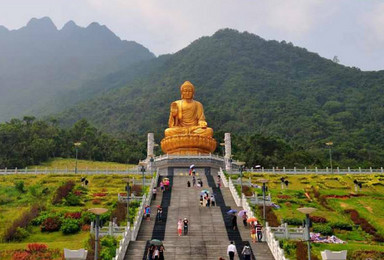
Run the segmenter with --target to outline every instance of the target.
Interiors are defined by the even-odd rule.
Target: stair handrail
[[[116,250],[116,256],[111,260],[123,260],[124,258],[129,245],[130,241],[135,241],[137,237],[142,221],[144,213],[144,210],[146,205],[150,205],[153,193],[153,188],[157,186],[157,184],[159,176],[159,169],[157,169],[155,174],[152,178],[151,184],[148,193],[148,197],[145,193],[142,198],[137,217],[135,219],[132,230],[131,231],[130,227],[126,227],[123,237],[123,239],[119,241],[119,246]]]

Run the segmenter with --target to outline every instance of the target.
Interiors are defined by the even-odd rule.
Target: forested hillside
[[[334,141],[334,159],[338,165],[355,167],[362,164],[379,167],[383,165],[384,131],[384,72],[363,72],[356,68],[345,67],[306,50],[285,42],[267,41],[255,35],[227,29],[219,31],[212,36],[200,38],[184,49],[172,55],[163,56],[111,75],[101,80],[103,89],[109,89],[96,97],[61,114],[60,121],[68,125],[81,118],[86,118],[103,130],[114,133],[129,132],[144,134],[149,131],[157,133],[157,139],[161,138],[162,132],[166,128],[170,103],[179,98],[179,86],[186,80],[192,81],[196,88],[195,98],[204,104],[208,124],[221,133],[228,131],[238,135],[242,138],[239,156],[248,159],[249,163],[257,162],[264,151],[257,151],[261,146],[254,137],[259,136],[282,141],[289,145],[298,161],[308,161],[309,165],[317,164],[315,157],[326,163],[327,151],[324,142]],[[275,155],[282,148],[277,144],[270,152]]]
[[[153,54],[147,49],[136,42],[129,41],[123,41],[106,27],[94,22],[85,28],[77,26],[72,20],[59,30],[48,17],[38,19],[33,18],[26,26],[16,30],[10,30],[0,25],[0,122],[16,117],[27,115],[45,115],[55,113],[86,98],[90,97],[93,92],[87,92],[87,95],[79,95],[76,91],[89,81],[104,77],[111,73],[118,71],[134,63],[154,58]]]

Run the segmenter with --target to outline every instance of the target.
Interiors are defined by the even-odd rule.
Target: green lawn
[[[315,244],[313,250],[314,254],[320,257],[320,251],[328,249],[337,251],[347,249],[350,256],[353,251],[362,250],[367,250],[384,251],[384,243],[376,242],[372,240],[373,237],[354,224],[349,215],[344,212],[345,209],[353,209],[358,211],[360,217],[364,218],[373,226],[377,229],[377,233],[384,236],[384,176],[379,174],[361,175],[318,175],[314,174],[298,175],[257,174],[245,173],[243,181],[251,180],[253,184],[260,184],[259,179],[263,178],[269,180],[268,187],[272,197],[272,201],[278,204],[282,208],[272,210],[277,217],[278,221],[289,218],[304,219],[304,215],[296,210],[300,207],[315,207],[317,210],[312,215],[326,218],[328,223],[324,224],[313,224],[316,225],[326,225],[337,222],[342,222],[353,226],[353,230],[349,231],[334,229],[333,231],[336,236],[348,243],[344,244]],[[363,188],[357,192],[360,196],[359,197],[349,196],[355,194],[355,189],[354,180],[362,182]],[[289,182],[288,188],[281,189],[281,177],[285,177]],[[291,259],[295,259],[295,254],[290,249],[291,253],[287,256]],[[254,192],[261,194],[261,189],[253,189]],[[324,197],[326,205],[321,203],[321,197]],[[255,211],[256,215],[260,216],[259,212]],[[232,176],[236,180],[239,176]],[[318,193],[317,197],[314,191],[315,189]],[[305,196],[306,192],[310,199]]]
[[[29,210],[32,204],[39,202],[46,207],[46,211],[51,212],[61,212],[61,216],[69,212],[80,212],[95,207],[103,207],[108,208],[110,212],[114,209],[117,201],[118,193],[125,193],[124,189],[126,184],[123,179],[128,178],[141,185],[141,175],[111,174],[107,175],[99,174],[85,176],[89,181],[89,185],[80,196],[81,200],[81,205],[75,206],[70,206],[65,203],[56,205],[52,205],[52,200],[56,193],[57,188],[68,181],[73,181],[75,184],[74,191],[83,189],[80,180],[82,176],[73,174],[51,174],[45,175],[23,174],[0,176],[0,258],[3,259],[5,255],[10,254],[8,250],[25,249],[28,243],[40,243],[47,244],[50,249],[61,249],[66,248],[73,249],[84,248],[85,244],[89,237],[89,231],[81,231],[75,234],[69,235],[65,235],[60,231],[50,232],[41,232],[39,226],[28,225],[29,236],[18,242],[4,242],[3,237],[5,230],[12,225],[13,221]],[[39,187],[39,189],[45,189],[45,193],[39,198],[33,197],[31,191],[31,187]],[[111,167],[117,164],[99,163],[88,162],[83,165],[102,167],[107,166]],[[71,160],[54,160],[53,167],[61,165],[62,161],[67,162]],[[22,181],[24,185],[24,191],[18,190],[15,185]],[[121,169],[125,169],[128,165],[120,165]],[[131,208],[133,214],[137,212],[137,208],[135,209]],[[151,178],[151,176],[146,176],[146,178]]]

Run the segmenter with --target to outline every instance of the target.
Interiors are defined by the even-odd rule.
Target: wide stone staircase
[[[125,259],[135,259],[133,260],[146,259],[145,254],[149,239],[156,239],[162,240],[165,248],[165,259],[179,260],[194,259],[213,259],[217,260],[220,256],[225,259],[229,259],[226,255],[227,245],[233,240],[239,253],[240,253],[244,243],[249,243],[250,237],[248,227],[243,227],[241,219],[238,217],[238,224],[239,230],[232,230],[230,216],[225,213],[231,209],[242,210],[237,208],[229,190],[225,187],[220,190],[216,187],[217,173],[213,172],[211,173],[209,168],[201,169],[197,169],[197,174],[196,178],[201,178],[203,182],[203,188],[193,187],[187,187],[188,179],[192,184],[192,177],[187,175],[188,169],[169,168],[168,173],[171,183],[171,188],[163,193],[158,191],[156,200],[152,201],[151,210],[151,222],[143,221],[138,234],[137,241],[131,241],[128,248]],[[251,244],[255,256],[257,260],[272,260],[273,258],[266,243]],[[208,190],[211,194],[215,194],[217,205],[214,207],[201,207],[199,202],[200,192],[204,189]],[[186,217],[189,221],[189,230],[188,235],[179,237],[177,233],[177,221]],[[155,222],[156,208],[161,204],[163,208],[163,222]],[[237,256],[236,259],[242,259]]]

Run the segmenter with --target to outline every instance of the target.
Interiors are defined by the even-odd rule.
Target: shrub
[[[65,213],[64,217],[67,218],[80,219],[81,217],[81,212],[68,212],[66,213]]]
[[[358,260],[375,259],[384,259],[384,252],[375,251],[371,250],[372,251],[365,250],[357,251],[352,252],[352,254],[351,259]]]
[[[15,232],[13,236],[13,240],[16,241],[20,242],[21,241],[27,237],[29,236],[29,232],[24,228],[17,227]]]
[[[94,197],[104,197],[108,194],[107,193],[103,193],[102,192],[98,193],[94,193],[93,196]]]
[[[49,217],[45,219],[41,226],[41,231],[44,232],[52,232],[60,230],[61,224],[60,218],[56,216],[57,217]]]
[[[25,251],[18,251],[14,252],[12,256],[12,260],[29,260],[31,255],[29,252]]]
[[[17,191],[18,190],[20,193],[24,193],[26,192],[25,188],[24,183],[23,181],[18,181],[15,183],[15,187]]]
[[[344,211],[346,212],[344,213],[349,213],[352,221],[357,225],[360,225],[363,230],[367,233],[373,236],[374,236],[374,240],[378,242],[384,241],[384,237],[382,235],[378,234],[376,228],[371,225],[365,218],[360,217],[358,212],[356,210],[352,209],[348,209]]]
[[[329,224],[332,228],[337,229],[351,231],[353,230],[353,226],[347,223],[339,222],[334,222]]]
[[[283,222],[289,224],[287,225],[300,226],[303,224],[303,220],[295,218],[287,218],[283,219]]]
[[[32,243],[27,245],[28,250],[32,253],[39,252],[43,252],[47,250],[48,246],[45,244]]]
[[[55,204],[61,203],[64,198],[71,192],[75,185],[73,181],[69,181],[59,187],[58,188],[55,195],[52,203]]]
[[[74,195],[76,194],[70,193],[65,197],[66,204],[70,206],[77,206],[82,205],[80,198],[81,197]]]
[[[0,205],[5,205],[13,201],[13,200],[15,200],[10,197],[4,194],[2,195],[0,195]]]
[[[81,212],[81,214],[80,223],[84,225],[85,224],[89,224],[93,221],[95,220],[95,215],[88,211],[85,211]]]
[[[333,235],[333,229],[328,225],[316,225],[313,229],[314,232],[316,233],[320,233],[325,236],[328,236]]]
[[[131,188],[131,193],[132,193],[136,196],[141,195],[142,193],[142,189],[141,185],[133,185]]]
[[[109,260],[113,258],[115,256],[116,252],[117,244],[118,244],[116,239],[112,236],[105,236],[101,238],[101,248],[100,259],[103,260]]]
[[[68,218],[67,218],[63,220],[61,227],[61,231],[65,234],[72,234],[76,233],[80,230],[79,221],[74,219]]]
[[[92,204],[97,205],[101,204],[101,200],[99,199],[93,199],[92,202]]]
[[[126,203],[118,202],[115,209],[112,211],[111,218],[116,218],[116,223],[119,223],[125,220],[126,219],[126,215],[127,211]]]
[[[31,221],[31,224],[37,226],[41,225],[44,221],[48,218],[60,217],[60,213],[56,212],[51,212],[45,211],[43,212],[42,212],[35,218]]]
[[[250,187],[248,186],[243,186],[242,188],[242,192],[243,192],[245,196],[252,196],[253,194],[253,193]]]
[[[266,206],[266,220],[269,224],[272,227],[276,227],[280,225],[280,224],[271,206]],[[262,217],[263,214],[263,206],[259,206],[259,212]]]
[[[82,226],[81,229],[83,231],[89,231],[90,229],[90,225],[86,224]]]
[[[323,217],[317,216],[310,216],[310,220],[315,223],[327,223],[327,219]]]
[[[17,230],[17,228],[26,228],[31,221],[38,216],[39,212],[39,208],[37,205],[33,205],[32,207],[19,218],[15,220],[9,228],[5,230],[4,235],[4,240],[6,241],[10,241],[14,240],[14,236]]]

